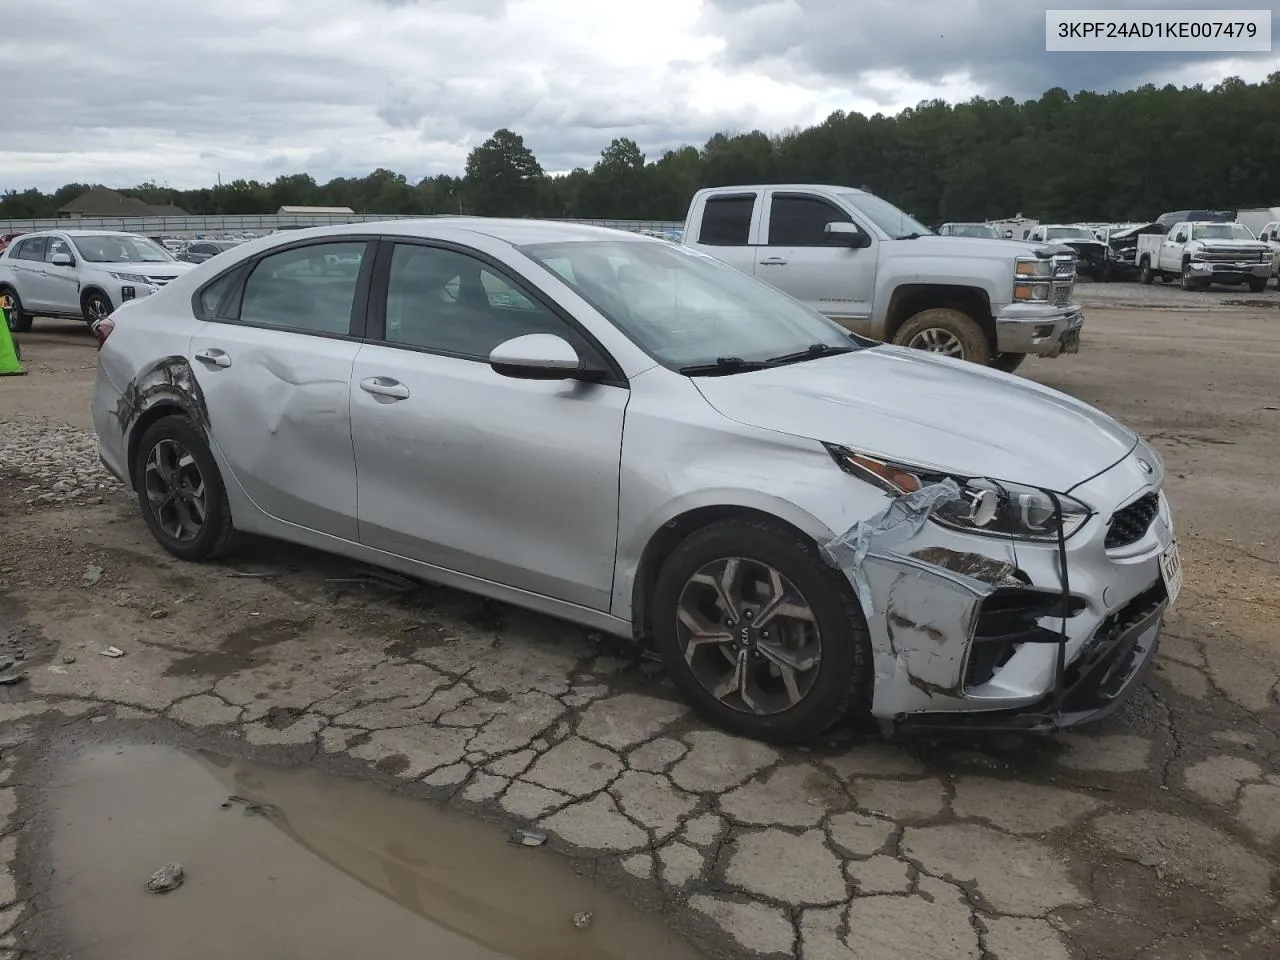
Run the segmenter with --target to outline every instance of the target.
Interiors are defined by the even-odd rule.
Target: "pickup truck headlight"
[[[1054,269],[1052,261],[1047,259],[1021,257],[1016,260],[1015,273],[1016,278],[1043,279],[1052,279]]]
[[[1055,494],[1058,504],[1048,492],[1035,487],[983,478],[952,477],[961,487],[961,499],[943,503],[934,510],[931,518],[943,526],[975,534],[1044,542],[1056,542],[1059,535],[1058,510],[1061,509],[1061,531],[1065,540],[1078,531],[1093,514],[1088,506],[1065,494]],[[930,483],[941,481],[944,475],[863,455],[837,445],[826,444],[828,450],[842,470],[876,486],[894,497],[911,493]]]
[[[120,272],[110,272],[109,274],[112,278],[125,283],[141,284],[145,285],[150,283],[147,277],[139,274]]]
[[[1046,282],[1039,283],[1017,283],[1014,287],[1013,298],[1017,301],[1048,301],[1050,297],[1050,285]]]

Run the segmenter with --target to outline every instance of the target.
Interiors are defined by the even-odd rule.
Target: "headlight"
[[[1047,279],[1053,277],[1053,265],[1052,260],[1036,258],[1017,258],[1015,269],[1015,275],[1019,278],[1042,278]]]
[[[1014,286],[1013,298],[1017,301],[1048,301],[1050,297],[1050,285],[1046,283],[1019,283]]]
[[[138,284],[149,284],[150,282],[147,277],[138,274],[118,272],[111,272],[109,275],[113,278],[122,282]]]
[[[1064,494],[1055,494],[1058,506],[1047,492],[1034,487],[982,478],[952,477],[961,486],[961,498],[938,505],[930,518],[944,526],[977,534],[1055,543],[1059,537],[1058,510],[1060,506],[1062,536],[1069,539],[1093,514],[1086,505]],[[927,484],[944,480],[943,475],[902,464],[897,464],[860,454],[829,443],[826,447],[842,470],[879,487],[893,497],[915,492]]]

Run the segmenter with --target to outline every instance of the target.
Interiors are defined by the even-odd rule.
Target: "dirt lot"
[[[102,758],[84,751],[137,751],[140,744],[206,749],[222,766],[252,762],[345,774],[500,826],[545,829],[549,843],[519,853],[562,866],[665,922],[708,956],[784,956],[815,960],[989,960],[1275,958],[1280,929],[1280,459],[1280,298],[1194,295],[1157,287],[1085,285],[1086,331],[1079,357],[1027,363],[1024,374],[1094,403],[1141,430],[1163,454],[1188,581],[1166,628],[1157,671],[1128,707],[1099,727],[1055,738],[884,745],[845,731],[809,749],[781,751],[732,738],[699,725],[650,666],[572,626],[431,587],[401,591],[319,554],[261,542],[221,566],[184,566],[154,545],[129,498],[99,470],[87,430],[93,341],[73,325],[41,324],[22,340],[30,376],[0,382],[0,652],[25,679],[0,689],[0,860],[0,956],[147,957],[146,930],[173,927],[173,911],[213,932],[237,915],[225,883],[198,882],[211,846],[155,852],[117,907],[136,937],[127,953],[78,914],[64,855],[96,835],[82,824],[98,810],[99,832],[127,829],[107,797],[60,793]],[[600,939],[559,942],[558,956],[658,956],[653,937],[620,937],[634,920],[602,898],[593,926],[550,911],[553,926]],[[386,895],[438,920],[436,908],[405,900],[405,883],[430,869],[394,842],[371,841],[396,868]],[[145,898],[145,875],[174,855],[193,878],[169,898]],[[190,798],[157,771],[147,819],[165,818]],[[239,792],[270,789],[271,776],[244,774]],[[340,925],[381,925],[372,905]],[[495,952],[524,956],[516,936]]]

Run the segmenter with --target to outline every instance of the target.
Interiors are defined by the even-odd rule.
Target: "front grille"
[[[1071,301],[1073,289],[1071,284],[1055,284],[1052,297],[1052,303],[1056,306],[1062,307],[1068,305]]]
[[[1159,511],[1159,494],[1152,492],[1113,514],[1106,536],[1104,544],[1107,549],[1119,548],[1134,543],[1144,536]]]
[[[147,279],[150,284],[157,286],[164,286],[174,278],[168,277],[164,277],[148,276]]]

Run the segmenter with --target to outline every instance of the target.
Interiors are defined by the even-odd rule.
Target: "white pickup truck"
[[[1235,285],[1246,283],[1252,292],[1262,292],[1272,269],[1272,253],[1268,245],[1254,238],[1248,228],[1237,222],[1182,221],[1177,223],[1164,235],[1144,235],[1139,237],[1136,257],[1142,283],[1150,284],[1158,276],[1165,282],[1179,277],[1183,290],[1204,289],[1212,283]]]
[[[1029,354],[1051,357],[1078,352],[1084,312],[1073,301],[1076,265],[1071,249],[1024,242],[937,235],[893,205],[865,191],[845,187],[814,185],[760,185],[701,189],[694,195],[681,242],[772,284],[854,332],[878,340],[945,354],[1011,372]]]

